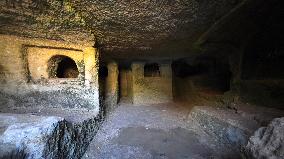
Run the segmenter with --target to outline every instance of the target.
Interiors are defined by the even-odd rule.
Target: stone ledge
[[[197,124],[209,134],[213,136],[217,140],[222,143],[230,147],[239,149],[244,146],[247,142],[249,138],[254,132],[256,130],[264,124],[268,123],[274,118],[284,116],[284,112],[276,109],[262,108],[251,106],[250,105],[250,109],[254,109],[254,111],[250,110],[243,106],[239,106],[237,110],[234,110],[222,107],[198,106],[194,107],[189,116],[189,118],[197,122]],[[263,119],[261,121],[257,119]]]
[[[28,114],[20,114],[0,113],[0,158],[4,158],[21,155],[22,152],[29,158],[37,158],[41,159],[46,158],[80,158],[85,152],[87,147],[99,128],[102,118],[100,115],[94,116],[87,115],[84,119],[80,118],[76,121],[75,116],[70,118],[74,120],[70,122],[61,117],[53,116],[39,116]]]

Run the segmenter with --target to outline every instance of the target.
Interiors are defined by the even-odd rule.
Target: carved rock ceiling
[[[135,50],[140,51],[145,51],[161,49],[165,50],[169,47],[177,48],[185,50],[191,47],[194,41],[207,30],[209,29],[212,24],[225,15],[238,4],[241,0],[103,0],[9,0],[0,0],[0,33],[18,35],[30,37],[37,37],[62,40],[69,40],[73,41],[80,40],[96,40],[98,45],[107,52],[127,52]]]

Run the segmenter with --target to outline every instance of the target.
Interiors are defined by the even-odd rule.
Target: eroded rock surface
[[[18,107],[27,108],[43,108],[47,107],[58,108],[84,108],[92,110],[98,110],[99,108],[98,101],[94,99],[98,99],[98,93],[95,89],[89,88],[82,86],[73,86],[70,84],[65,84],[61,85],[53,85],[49,86],[35,85],[29,85],[22,88],[18,87],[17,91],[8,87],[10,86],[5,87],[1,87],[0,94],[0,106],[3,110],[7,108],[20,108]],[[92,98],[94,100],[88,100]]]
[[[257,130],[254,135],[250,138],[248,143],[246,147],[247,156],[250,158],[254,158],[256,159],[260,158],[275,159],[283,159],[284,157],[284,117],[280,118],[277,118],[272,121],[267,127],[262,127]]]
[[[10,154],[15,152],[13,151],[25,151],[29,158],[42,158],[43,154],[47,141],[50,137],[60,121],[63,121],[63,118],[57,117],[42,117],[30,115],[1,114],[0,119],[1,126],[0,147],[0,157],[8,156],[6,155]]]
[[[0,2],[1,9],[0,21],[1,19],[0,33],[5,33],[37,37],[42,37],[56,39],[66,39],[66,36],[70,36],[70,40],[91,38],[90,33],[95,34],[97,40],[106,50],[124,50],[128,48],[137,48],[140,50],[149,50],[153,45],[163,41],[167,42],[170,39],[186,39],[190,40],[196,38],[213,23],[229,12],[233,8],[240,3],[240,0],[213,0],[205,1],[191,0],[173,1],[163,0],[157,1],[143,0],[127,1],[129,0],[115,1],[101,1],[97,0],[87,1],[83,0],[73,1],[66,0],[62,1],[56,0],[45,0],[41,1],[23,0],[19,1],[7,0]],[[65,37],[61,35],[64,31]]]
[[[73,120],[72,122],[68,121],[61,117],[51,116],[39,116],[27,114],[6,114],[2,113],[0,116],[0,159],[13,158],[41,159],[62,158],[72,158],[74,159],[81,158],[85,152],[89,144],[93,137],[96,133],[99,128],[102,119],[101,115],[86,117],[82,119]]]

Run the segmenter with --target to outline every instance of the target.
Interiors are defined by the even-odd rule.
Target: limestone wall
[[[0,66],[1,78],[5,75],[5,79],[7,82],[20,83],[24,83],[28,80],[27,78],[28,60],[26,55],[29,54],[35,58],[31,63],[40,63],[45,57],[44,56],[52,56],[50,55],[61,54],[71,56],[78,61],[82,59],[82,55],[74,56],[75,52],[82,52],[86,48],[94,44],[88,43],[69,43],[61,41],[38,39],[20,38],[22,37],[4,35],[0,35]],[[42,57],[41,54],[39,59],[36,53],[44,54]]]
[[[79,69],[80,74],[84,74],[84,56],[83,51],[78,51],[63,49],[57,49],[43,48],[31,47],[27,47],[27,53],[28,69],[30,76],[33,81],[38,80],[42,78],[48,79],[49,78],[48,71],[48,63],[50,59],[54,56],[59,55],[63,55],[69,57],[75,61],[78,69]]]
[[[99,109],[98,77],[98,51],[92,47],[94,44],[81,42],[68,43],[63,41],[57,41],[41,39],[33,39],[4,35],[0,35],[0,103],[1,107],[36,107],[36,108],[44,106],[53,107],[83,108],[94,109]],[[53,55],[64,55],[69,57],[75,61],[81,76],[74,80],[75,79],[52,80],[48,78],[47,66],[47,62]]]
[[[207,100],[214,99],[219,96],[222,96],[225,92],[221,89],[217,87],[221,87],[218,85],[222,85],[222,82],[225,83],[214,77],[206,75],[196,75],[198,76],[185,77],[183,78],[174,76],[173,79],[173,86],[174,100],[178,102],[180,101],[185,102],[189,102],[200,103],[204,100]]]
[[[132,65],[133,88],[133,103],[136,104],[151,104],[160,103],[171,102],[173,97],[172,96],[172,72],[170,63],[160,63],[160,70],[161,76],[159,77],[144,77],[144,67],[145,63],[134,62]]]
[[[5,81],[5,83],[10,82],[19,82],[28,80],[26,78],[24,66],[23,57],[21,53],[22,49],[22,41],[16,40],[10,37],[5,36],[1,36],[0,41],[0,59],[1,71],[0,69],[1,74],[0,79],[1,77],[1,81]]]
[[[234,54],[230,55],[230,66],[233,74],[232,85],[232,91],[237,94],[242,102],[248,103],[261,106],[272,107],[284,109],[283,105],[284,101],[284,92],[283,67],[283,57],[281,53],[281,48],[279,44],[270,44],[276,41],[282,41],[274,39],[276,38],[266,37],[259,38],[258,36],[255,40],[253,35],[250,38],[243,40],[240,49],[235,51]],[[254,41],[256,40],[262,44],[258,46],[254,46]],[[271,47],[272,49],[263,49],[267,47]],[[272,50],[272,52],[268,51]]]
[[[173,63],[173,73],[174,71],[173,80],[173,86],[174,100],[177,101],[188,102],[200,104],[204,104],[203,100],[204,101],[214,100],[225,93],[231,89],[231,71],[225,58],[219,58],[207,56],[198,56],[194,58],[185,58],[180,60]]]
[[[283,105],[284,101],[284,80],[279,79],[281,80],[242,80],[239,82],[240,94],[241,100],[244,102],[248,102],[254,104],[263,106],[279,108],[280,109],[284,109]]]

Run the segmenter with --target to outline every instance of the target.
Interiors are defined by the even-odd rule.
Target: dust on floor
[[[186,159],[193,159],[224,158],[240,158],[239,154],[223,145],[207,134],[193,121],[191,121],[188,117],[192,107],[182,106],[172,103],[167,104],[144,106],[136,106],[124,104],[120,105],[107,119],[93,140],[83,158],[88,159],[135,159],[139,158],[148,159],[177,159],[181,158]]]

